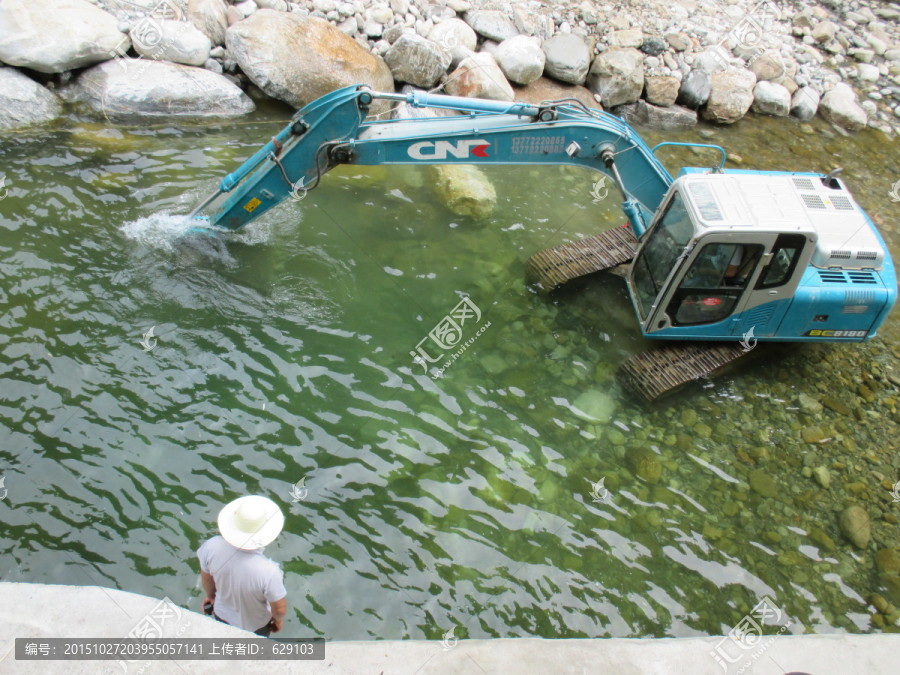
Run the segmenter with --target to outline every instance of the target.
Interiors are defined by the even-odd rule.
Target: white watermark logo
[[[892,190],[889,192],[892,202],[900,202],[900,179],[892,185]],[[0,181],[0,187],[2,187],[2,181]],[[1,195],[0,199],[2,199]]]
[[[783,617],[783,612],[767,595],[728,632],[718,643],[715,650],[709,653],[722,667],[725,673],[733,672],[737,675],[742,675],[761,657],[774,641],[776,636],[784,633],[793,624],[790,620]],[[763,626],[778,627],[778,632],[764,641]]]
[[[5,499],[8,493],[8,491],[5,486],[5,482],[6,476],[4,475],[0,475],[0,500]]]
[[[592,484],[591,496],[594,503],[609,503],[611,499],[611,494],[604,484],[605,482],[605,477],[602,477],[600,480]]]
[[[5,174],[0,173],[0,202],[8,196],[8,190],[6,186],[6,178]]]
[[[608,196],[609,190],[605,183],[607,176],[601,176],[592,186],[591,194],[593,203],[598,204],[604,200]]]
[[[191,623],[186,621],[173,635],[171,630],[167,632],[166,627],[174,627],[181,623],[183,617],[181,609],[166,596],[128,632],[127,638],[144,638],[157,639],[165,637],[180,638]],[[121,660],[116,663],[122,667],[124,672],[128,673],[128,664],[137,663],[138,659],[125,661]],[[142,673],[153,665],[153,661],[146,661],[137,672]]]
[[[749,330],[742,335],[742,339],[740,342],[741,347],[745,353],[750,352],[757,344],[757,340],[754,335],[755,326],[751,326]]]
[[[437,377],[442,376],[447,367],[457,360],[468,347],[490,326],[491,321],[481,325],[476,333],[463,343],[465,327],[480,323],[482,316],[480,308],[468,297],[464,297],[416,346],[415,350],[409,352],[415,363],[422,366],[424,371],[428,373],[430,364],[439,363],[444,357],[444,352],[456,349],[447,359],[443,366],[435,371]],[[429,341],[441,351],[437,356],[433,356],[425,349],[424,342]]]
[[[304,476],[291,487],[290,494],[292,498],[292,502],[297,502],[305,500],[308,495],[308,489],[305,485],[306,477]]]
[[[900,480],[894,484],[891,492],[892,498],[893,503],[900,503]],[[2,482],[0,482],[0,485],[2,485]]]
[[[145,352],[152,351],[157,345],[157,339],[154,338],[155,325],[148,330],[143,334],[142,339],[140,343],[142,346]]]
[[[302,177],[292,185],[292,188],[290,194],[290,198],[294,201],[301,201],[307,196],[309,189],[305,185],[305,177]]]
[[[443,634],[443,638],[441,642],[443,651],[446,652],[456,646],[458,642],[458,638],[454,634],[455,626],[453,626]]]
[[[749,51],[745,58],[750,65],[763,54],[763,50],[759,47],[765,34],[769,28],[769,22],[781,18],[781,12],[775,4],[769,0],[763,0],[752,9],[726,34],[725,38],[712,48],[712,52],[716,59],[727,69],[729,65],[730,48],[740,48],[745,51]],[[782,64],[781,71],[776,80],[784,75],[784,67]]]

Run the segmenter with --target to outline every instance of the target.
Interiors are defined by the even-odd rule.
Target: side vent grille
[[[801,193],[800,195],[804,202],[807,208],[825,210],[826,206],[822,200],[818,195]]]
[[[855,257],[859,260],[877,260],[878,256],[877,252],[873,251],[858,251]]]
[[[841,259],[849,260],[851,257],[851,252],[846,250],[832,250],[830,254],[830,258],[838,260]]]
[[[814,191],[814,187],[811,179],[807,178],[802,178],[796,177],[792,179],[794,184],[797,189]]]
[[[821,281],[828,283],[847,283],[844,273],[842,271],[828,270],[819,270],[819,274]]]
[[[867,271],[848,271],[848,275],[852,284],[876,284],[877,282],[873,274]]]
[[[841,195],[834,195],[830,197],[830,200],[835,209],[840,210],[847,210],[851,211],[855,209],[849,199],[845,196]]]

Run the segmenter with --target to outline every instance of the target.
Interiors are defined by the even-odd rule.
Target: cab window
[[[763,252],[762,245],[711,243],[703,247],[685,274],[666,311],[675,325],[692,325],[718,322],[732,314]]]
[[[787,283],[793,275],[795,269],[806,241],[805,235],[788,234],[786,235],[779,235],[773,248],[771,261],[761,275],[756,288],[761,289],[773,288]]]

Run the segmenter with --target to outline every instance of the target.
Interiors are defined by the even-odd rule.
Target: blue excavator
[[[529,279],[547,293],[575,278],[621,266],[643,336],[655,346],[630,358],[617,371],[624,387],[649,402],[693,380],[710,375],[749,351],[759,341],[858,342],[873,338],[897,299],[897,280],[889,251],[876,227],[834,171],[828,174],[724,169],[727,154],[718,145],[663,143],[652,149],[623,120],[570,99],[533,104],[448,96],[423,92],[379,93],[361,85],[338,89],[304,106],[276,136],[233,172],[222,178],[217,189],[190,214],[197,228],[239,230],[291,195],[317,187],[322,175],[337,165],[430,164],[552,164],[584,167],[607,175],[621,194],[627,225],[534,254],[525,265]],[[654,154],[666,145],[692,145],[716,150],[720,161],[712,168],[683,168],[674,180]],[[410,111],[451,111],[440,116],[419,114],[397,119],[378,119],[368,115],[374,103],[383,101],[401,103]]]

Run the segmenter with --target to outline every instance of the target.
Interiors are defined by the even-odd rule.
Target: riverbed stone
[[[187,17],[197,29],[207,36],[213,45],[225,45],[225,33],[228,27],[227,16],[227,7],[224,0],[189,0],[187,6]]]
[[[842,82],[837,84],[822,97],[819,107],[820,114],[828,121],[849,131],[857,131],[865,128],[868,116],[864,109],[858,104],[856,94],[850,86]]]
[[[490,216],[496,206],[497,196],[493,184],[479,167],[472,165],[447,164],[445,165],[430,165],[428,169],[437,195],[446,208],[457,215],[480,219]]]
[[[819,43],[827,43],[835,38],[838,28],[834,22],[830,21],[821,21],[814,26],[811,33],[812,38]]]
[[[546,58],[539,39],[531,36],[518,35],[501,42],[493,52],[494,57],[504,74],[510,82],[526,85],[541,77],[543,72]]]
[[[609,33],[608,38],[609,45],[614,48],[617,47],[623,48],[630,47],[636,48],[641,46],[644,40],[643,30],[638,29],[625,29],[621,30],[614,30]]]
[[[773,478],[763,471],[759,469],[752,471],[749,477],[749,481],[751,489],[762,497],[773,498],[777,495],[778,491],[777,485]]]
[[[119,61],[108,61],[84,71],[73,84],[66,88],[65,95],[69,100],[85,103],[95,110],[109,117],[234,117],[254,111],[254,104],[238,87],[225,77],[204,69],[165,62],[142,59],[124,59]]]
[[[418,87],[431,88],[438,82],[449,66],[451,61],[451,53],[438,44],[420,36],[415,33],[405,33],[398,38],[384,55],[384,59],[390,69],[395,80],[412,84]]]
[[[262,8],[243,21],[233,25],[226,31],[226,43],[230,54],[253,83],[268,95],[299,108],[321,96],[342,87],[355,84],[366,84],[376,91],[394,92],[393,75],[384,60],[371,54],[352,39],[324,20],[314,17],[305,17],[295,13],[284,13]],[[376,101],[371,108],[371,114],[378,114],[389,109],[388,101]]]
[[[14,68],[0,67],[0,129],[4,130],[21,128],[37,124],[47,123],[59,117],[62,112],[62,106],[57,96],[24,74]]]
[[[584,392],[577,397],[572,404],[572,412],[581,419],[596,424],[604,424],[608,422],[612,416],[616,406],[615,399],[608,393],[604,391],[593,389]]]
[[[648,102],[655,105],[664,106],[669,106],[675,104],[680,90],[681,82],[676,77],[670,76],[649,76],[645,78],[645,97]]]
[[[465,13],[464,19],[474,31],[485,38],[500,42],[519,34],[515,25],[505,12],[497,10],[475,10]]]
[[[601,103],[607,108],[636,101],[640,98],[644,83],[643,56],[636,48],[612,48],[598,55],[592,63],[588,77],[588,87],[601,97]]]
[[[579,85],[585,82],[591,64],[589,47],[581,37],[572,33],[556,35],[543,43],[542,48],[545,54],[545,74],[560,81]]]
[[[683,79],[680,85],[678,96],[676,102],[680,105],[696,110],[706,103],[709,97],[711,90],[711,77],[707,72],[700,70],[691,70]]]
[[[807,86],[798,89],[792,96],[790,114],[802,121],[808,121],[814,117],[819,107],[820,97],[819,93],[811,87]]]
[[[43,73],[59,73],[87,66],[113,58],[118,53],[124,54],[131,46],[129,39],[119,30],[117,18],[85,0],[3,0],[0,4],[0,61],[10,65],[28,68]]]
[[[900,546],[896,547],[881,549],[875,555],[875,561],[876,567],[881,573],[900,574]]]
[[[863,507],[857,504],[852,504],[844,509],[839,516],[839,526],[843,535],[858,549],[866,549],[871,539],[871,523],[869,515]]]
[[[515,96],[512,88],[491,54],[483,52],[479,52],[463,60],[456,69],[449,75],[445,90],[449,95],[492,99],[497,100],[513,101]]]
[[[476,50],[478,36],[473,29],[461,19],[451,18],[435,24],[428,33],[428,39],[440,45],[451,53],[452,63],[457,64]]]
[[[742,118],[751,107],[753,100],[753,88],[756,83],[756,77],[751,71],[743,69],[733,69],[714,73],[711,78],[711,90],[709,99],[703,112],[703,118],[721,124],[731,124]]]
[[[655,484],[659,482],[662,472],[662,465],[657,454],[651,450],[642,446],[628,448],[625,455],[626,464],[633,474],[651,484]]]
[[[785,87],[770,81],[757,82],[753,90],[753,94],[754,98],[752,106],[753,112],[776,116],[786,116],[790,113],[791,95]]]
[[[748,67],[756,76],[758,81],[776,80],[784,76],[787,71],[784,61],[779,53],[774,51],[768,51],[751,61]]]
[[[797,402],[798,406],[802,412],[809,414],[815,415],[821,412],[823,407],[815,398],[805,393],[801,393],[798,395]]]
[[[211,40],[190,22],[170,20],[155,20],[154,30],[148,33],[140,30],[140,23],[128,33],[136,52],[146,58],[196,66],[202,66],[209,57],[212,46]]]

